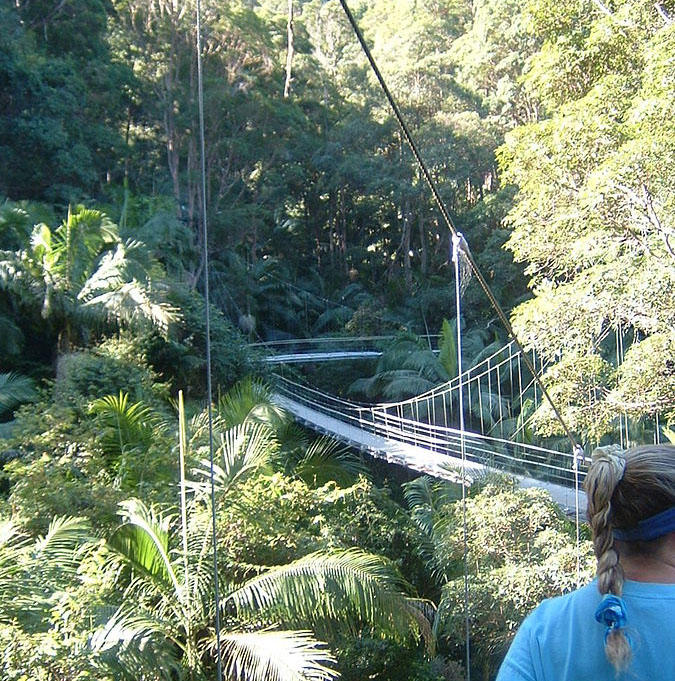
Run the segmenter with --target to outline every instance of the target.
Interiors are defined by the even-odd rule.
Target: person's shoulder
[[[595,581],[565,594],[546,599],[540,603],[534,611],[530,614],[531,624],[549,619],[552,616],[558,617],[566,612],[595,609],[600,599],[600,597]]]

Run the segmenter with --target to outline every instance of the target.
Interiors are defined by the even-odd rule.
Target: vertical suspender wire
[[[573,455],[573,465],[575,488],[575,519],[576,541],[576,570],[577,588],[581,587],[581,561],[580,554],[581,550],[580,545],[581,539],[580,534],[580,467],[584,460],[584,451],[582,446],[578,445],[574,448]]]
[[[621,363],[619,334],[620,333],[618,324],[615,330],[616,365],[617,371]],[[623,424],[622,419],[622,415],[620,412],[619,417],[619,426],[620,444],[623,450],[626,446],[624,442]]]
[[[457,362],[459,386],[458,401],[461,458],[462,464],[462,499],[463,521],[463,552],[464,586],[465,636],[466,679],[471,681],[470,632],[468,558],[467,507],[466,480],[466,449],[464,423],[464,411],[462,381],[462,352],[461,319],[460,261],[460,244],[462,240],[461,232],[452,236],[453,250],[452,260],[454,264],[455,278],[457,353]]]
[[[211,514],[212,520],[214,599],[215,603],[215,622],[217,654],[217,672],[216,681],[222,681],[222,664],[220,608],[217,550],[216,506],[215,497],[212,389],[210,321],[209,260],[208,253],[207,199],[206,186],[204,115],[201,27],[201,0],[197,0],[196,9],[197,34],[196,38],[200,148],[202,216],[202,232],[204,272],[205,322],[206,344],[206,367],[210,469]]]

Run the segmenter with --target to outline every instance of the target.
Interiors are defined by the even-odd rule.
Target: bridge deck
[[[339,420],[282,395],[274,394],[273,401],[293,414],[295,418],[314,430],[327,434],[349,445],[373,456],[431,476],[448,480],[456,483],[461,481],[462,458],[434,452],[425,448],[382,437]],[[547,490],[555,502],[568,512],[573,512],[575,508],[575,490],[561,485],[520,476],[515,476],[523,488],[535,487]],[[472,477],[483,471],[492,470],[499,473],[499,469],[492,469],[478,462],[466,461],[465,465],[468,477]],[[580,512],[585,515],[586,499],[584,492],[580,490],[579,499]]]

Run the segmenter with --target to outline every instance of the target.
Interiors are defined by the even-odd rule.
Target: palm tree
[[[219,399],[216,410],[218,418],[226,428],[246,423],[257,423],[266,427],[275,443],[276,455],[269,461],[288,475],[293,475],[312,485],[321,485],[332,479],[341,485],[351,484],[358,475],[367,475],[367,468],[359,457],[348,448],[328,437],[312,437],[296,423],[291,415],[273,402],[271,388],[260,379],[246,378],[238,383]]]
[[[422,603],[403,594],[403,584],[391,565],[384,559],[356,550],[312,554],[290,564],[274,568],[239,586],[227,582],[227,574],[219,574],[225,595],[218,604],[224,625],[219,651],[228,677],[255,680],[324,681],[337,676],[332,666],[334,659],[326,646],[305,629],[309,626],[320,626],[326,633],[346,623],[374,627],[399,637],[428,633],[429,627]],[[172,678],[202,679],[217,650],[213,629],[215,614],[212,546],[207,487],[206,483],[181,484],[181,518],[149,508],[136,498],[120,505],[121,524],[107,541],[111,559],[105,568],[118,575],[124,598],[118,609],[92,639],[92,648],[121,670],[142,670],[151,678]],[[266,451],[269,433],[262,424],[247,422],[223,432],[217,454],[221,464],[215,470],[219,493],[226,504],[242,480],[270,460]],[[181,452],[188,443],[181,420]],[[202,476],[206,476],[207,461],[202,462]],[[188,486],[195,494],[187,501]],[[302,627],[288,630],[283,626]]]
[[[54,518],[45,535],[34,539],[24,533],[11,521],[0,522],[0,623],[16,626],[23,630],[39,629],[47,619],[47,615],[53,606],[51,597],[54,592],[62,590],[69,581],[74,578],[81,562],[82,554],[89,542],[89,529],[85,520],[78,518]]]
[[[27,305],[40,308],[42,318],[52,320],[58,334],[60,350],[68,350],[80,331],[96,321],[107,321],[117,325],[145,321],[165,330],[176,312],[160,299],[162,274],[159,265],[147,257],[142,243],[131,240],[124,242],[119,237],[117,226],[102,212],[79,207],[74,212],[69,208],[67,218],[54,230],[44,223],[34,225],[29,241],[17,251],[0,251],[0,285]]]
[[[358,379],[350,385],[349,392],[354,394],[362,393],[372,400],[392,400],[405,399],[425,392],[450,379],[447,370],[436,355],[415,336],[409,333],[405,333],[398,336],[382,355],[378,361],[375,374],[371,377]]]

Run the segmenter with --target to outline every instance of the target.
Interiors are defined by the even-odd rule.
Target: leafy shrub
[[[56,381],[54,387],[54,400],[62,403],[81,406],[94,399],[110,394],[117,394],[121,391],[127,393],[133,401],[143,401],[147,403],[155,403],[167,397],[166,386],[157,381],[157,376],[149,367],[144,354],[136,341],[130,337],[121,336],[106,340],[91,350],[75,352],[63,356],[58,360]]]
[[[425,659],[418,649],[404,646],[388,640],[370,638],[365,635],[355,638],[345,639],[340,642],[337,652],[338,664],[342,681],[360,681],[365,678],[374,681],[445,681],[445,677],[437,665]]]
[[[235,502],[219,509],[219,534],[222,538],[223,549],[233,570],[242,578],[259,565],[269,566],[288,562],[318,549],[355,547],[388,557],[414,585],[425,585],[424,571],[416,544],[416,531],[401,507],[391,500],[385,491],[377,489],[368,480],[362,479],[348,489],[338,489],[334,482],[313,490],[300,480],[292,480],[278,474],[253,478],[243,485]]]

